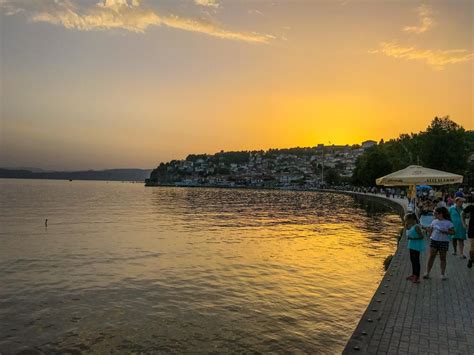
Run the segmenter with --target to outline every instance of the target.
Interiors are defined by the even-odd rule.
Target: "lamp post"
[[[409,150],[407,148],[404,143],[400,140],[401,145],[404,150],[405,150],[408,155],[410,160],[410,164],[414,163],[413,162],[412,152]],[[419,164],[419,156],[418,158],[418,166]]]
[[[324,155],[323,153],[323,158],[321,168],[322,169],[321,172],[321,185],[324,186]]]
[[[322,161],[321,165],[322,169],[321,174],[321,183],[323,187],[324,185],[324,145],[323,143],[322,150]],[[329,145],[331,145],[331,141],[328,141]]]
[[[321,184],[324,189],[324,145],[323,143],[322,149],[322,153],[321,170]]]

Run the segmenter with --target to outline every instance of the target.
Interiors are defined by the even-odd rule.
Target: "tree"
[[[393,139],[385,143],[385,152],[390,158],[393,170],[399,170],[411,165],[417,164],[419,155],[419,150],[417,143],[416,135],[402,134],[397,139]]]
[[[441,118],[435,117],[425,131],[414,134],[401,134],[397,139],[393,139],[386,142],[381,141],[376,147],[372,147],[366,150],[363,155],[358,158],[352,179],[353,184],[368,186],[375,184],[375,179],[393,171],[402,169],[414,164],[464,175],[468,183],[474,179],[472,175],[472,162],[469,163],[469,157],[474,151],[474,132],[470,131],[466,132],[463,128],[447,117]]]
[[[474,186],[474,160],[471,160],[468,164],[466,171],[464,174],[464,180],[463,182],[469,186]]]
[[[325,183],[329,185],[337,185],[340,181],[340,176],[337,170],[333,168],[330,168],[326,170],[325,177]]]
[[[469,155],[468,160],[467,168],[464,177],[465,175],[464,183],[468,185],[469,186],[474,186],[474,131],[467,131],[466,133],[466,137],[468,148]]]
[[[426,131],[419,134],[420,144],[420,158],[424,166],[435,169],[462,174],[466,170],[469,154],[469,150],[465,129],[447,117],[441,118],[435,117]]]
[[[353,182],[355,185],[374,186],[377,178],[385,175],[391,172],[392,166],[389,157],[385,151],[385,145],[379,145],[368,148],[363,155],[358,158],[356,162],[356,167],[353,174]]]

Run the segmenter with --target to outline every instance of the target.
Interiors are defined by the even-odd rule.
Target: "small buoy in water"
[[[48,219],[45,219],[45,227],[49,226],[48,225]]]

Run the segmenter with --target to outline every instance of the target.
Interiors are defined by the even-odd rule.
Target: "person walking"
[[[446,202],[442,199],[436,199],[435,202],[436,203],[436,207],[447,207],[447,206]]]
[[[435,191],[432,189],[430,189],[428,193],[428,196],[429,200],[434,201],[435,197]]]
[[[447,198],[446,196],[446,204],[449,208],[450,207],[454,204],[454,201],[451,195],[448,194]]]
[[[450,220],[450,217],[448,209],[444,207],[437,207],[434,211],[434,219],[428,229],[431,241],[430,244],[430,252],[427,264],[427,271],[423,278],[428,280],[430,277],[430,273],[437,255],[439,252],[441,273],[441,279],[446,281],[446,263],[447,265],[446,257],[449,247],[449,235],[455,234],[454,226]]]
[[[466,240],[466,230],[462,216],[463,209],[462,204],[463,206],[464,199],[460,197],[456,197],[454,205],[449,208],[449,212],[451,217],[451,221],[454,225],[455,233],[452,237],[453,249],[454,249],[452,254],[456,255],[458,250],[461,258],[465,259],[466,257],[464,254],[464,240]]]
[[[420,263],[420,253],[424,251],[425,247],[425,244],[423,240],[424,235],[420,226],[417,222],[417,216],[413,213],[409,213],[405,215],[405,226],[406,234],[408,241],[408,246],[410,254],[410,259],[412,266],[412,274],[405,279],[412,281],[414,283],[419,283],[421,266]]]
[[[466,219],[469,218],[469,222],[467,228],[468,232],[467,233],[469,240],[470,245],[469,260],[467,266],[471,269],[474,262],[474,204],[471,204],[465,208],[463,212],[463,221],[466,225]]]
[[[458,190],[457,192],[456,190],[455,197],[459,197],[464,198],[464,194],[463,189],[461,186]]]
[[[434,219],[433,210],[433,203],[428,200],[423,202],[419,210],[419,218],[421,226],[426,228],[429,227]]]

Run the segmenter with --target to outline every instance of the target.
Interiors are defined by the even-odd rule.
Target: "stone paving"
[[[362,353],[367,354],[474,354],[474,268],[467,269],[467,260],[451,254],[452,244],[447,259],[447,280],[441,280],[438,257],[431,272],[431,279],[427,280],[422,279],[420,284],[414,284],[404,278],[412,273],[406,237],[402,236],[399,246],[381,283],[352,336],[347,343],[344,354]],[[422,276],[426,269],[428,249],[421,257]],[[392,199],[401,204],[406,210],[406,200]],[[469,240],[465,246],[465,253],[468,257]]]

